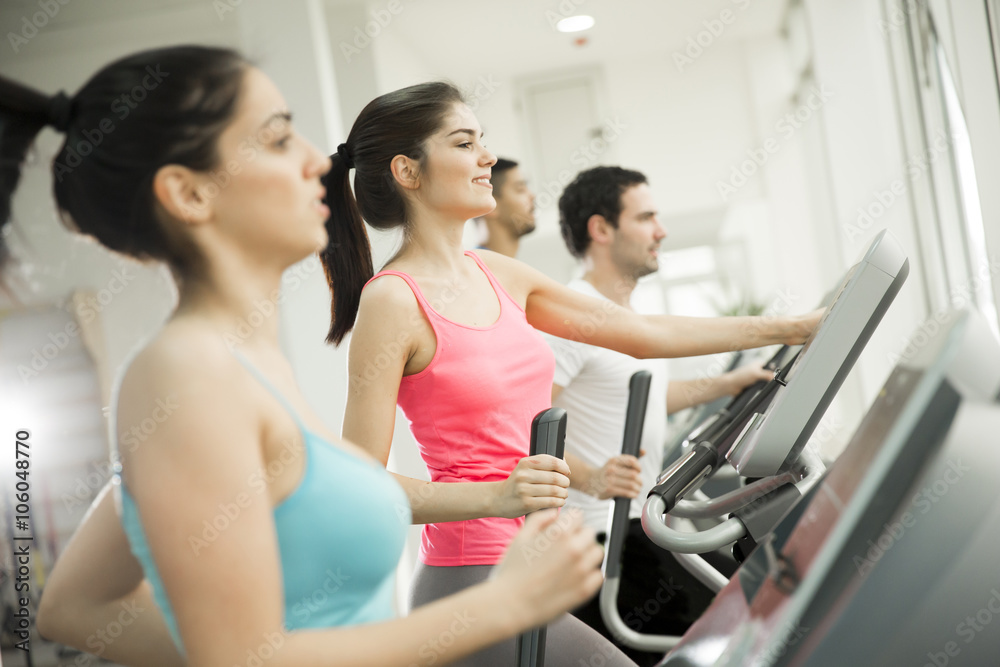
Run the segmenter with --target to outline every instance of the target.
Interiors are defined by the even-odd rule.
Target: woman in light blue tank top
[[[359,447],[328,434],[302,398],[279,344],[277,319],[262,314],[261,302],[276,308],[283,270],[328,246],[327,213],[320,179],[331,162],[294,130],[280,92],[264,74],[230,50],[180,46],[135,54],[105,67],[74,95],[47,96],[0,77],[0,223],[6,222],[9,202],[27,148],[46,123],[68,136],[53,166],[56,201],[77,228],[116,252],[166,262],[179,280],[179,305],[169,321],[125,364],[111,403],[115,474],[112,493],[104,492],[50,574],[37,619],[45,636],[126,665],[377,665],[444,664],[547,621],[591,596],[600,584],[600,549],[578,519],[549,512],[532,517],[492,580],[399,619],[394,617],[394,574],[412,516],[405,494],[390,474]],[[73,151],[86,130],[98,127],[121,94],[143,86],[149,95],[81,160]]]
[[[232,351],[253,379],[257,380],[293,415],[302,436],[306,471],[293,493],[274,507],[273,516],[280,554],[286,630],[354,625],[389,620],[394,614],[394,572],[402,552],[410,516],[408,501],[399,486],[376,460],[361,460],[309,431],[277,390],[241,353]],[[114,482],[120,497],[121,520],[132,549],[142,565],[173,638],[179,649],[182,645],[176,621],[154,561],[136,504],[123,481],[120,464],[116,464]],[[233,503],[216,515],[220,525],[216,530],[224,530],[227,523],[238,519],[239,503]],[[211,531],[188,541],[194,552],[210,548]],[[317,530],[328,521],[336,521],[336,530]]]

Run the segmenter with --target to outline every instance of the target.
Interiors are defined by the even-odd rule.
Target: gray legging
[[[564,614],[548,625],[546,638],[545,667],[636,667],[634,663],[616,647],[594,630],[570,614]],[[411,594],[411,608],[415,608],[453,594],[473,585],[486,581],[493,567],[488,565],[441,567],[418,563]],[[515,638],[509,638],[452,664],[461,667],[513,667],[515,663]]]

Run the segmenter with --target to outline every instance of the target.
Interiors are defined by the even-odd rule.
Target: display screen
[[[839,300],[850,281],[860,265],[855,263],[847,272],[826,308],[826,312],[823,315],[818,326],[813,331],[796,356],[787,372],[783,374],[783,381],[788,382],[793,376],[802,359],[807,355],[812,344],[818,334],[824,327],[836,307]]]

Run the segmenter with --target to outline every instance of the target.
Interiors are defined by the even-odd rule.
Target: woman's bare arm
[[[182,667],[184,663],[174,645],[160,611],[154,602],[149,584],[144,580],[141,566],[132,554],[114,506],[112,488],[109,483],[101,492],[58,560],[46,583],[37,619],[39,632],[49,639],[124,665],[150,665],[156,667]]]
[[[560,284],[528,265],[495,253],[482,251],[483,258],[513,296],[520,295],[524,300],[528,322],[541,331],[557,336],[615,350],[637,358],[667,358],[711,354],[781,343],[798,344],[804,343],[820,320],[822,310],[798,316],[774,316],[701,318],[666,315],[641,315],[606,300],[590,297]]]

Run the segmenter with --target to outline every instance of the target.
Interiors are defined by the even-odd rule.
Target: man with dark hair
[[[662,468],[668,406],[671,412],[736,393],[757,380],[771,377],[758,366],[743,368],[708,380],[668,382],[666,360],[642,360],[581,342],[545,336],[556,357],[552,404],[568,411],[565,458],[572,472],[567,506],[577,506],[603,542],[613,497],[633,497],[626,540],[618,607],[624,622],[634,630],[650,634],[682,634],[710,603],[713,594],[679,565],[672,555],[652,544],[641,529],[640,517],[642,502]],[[584,276],[569,283],[571,289],[633,309],[632,296],[638,279],[659,270],[659,245],[667,235],[659,220],[658,211],[645,176],[637,171],[601,166],[580,173],[566,188],[559,200],[560,229],[570,253],[584,261]],[[638,370],[650,370],[652,378],[639,458],[620,454],[630,376]],[[573,613],[613,641],[610,631],[603,625],[597,597]],[[621,648],[640,665],[655,665],[663,655]]]
[[[534,212],[535,198],[517,162],[503,158],[498,158],[496,163],[492,168],[491,183],[493,187],[493,195],[497,205],[495,209],[481,218],[486,225],[488,236],[482,247],[514,258],[519,248],[520,238],[536,229]]]

